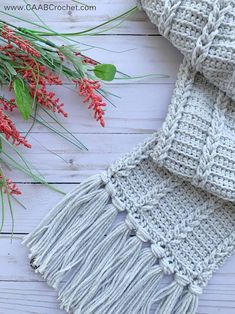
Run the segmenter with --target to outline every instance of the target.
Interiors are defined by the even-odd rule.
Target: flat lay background
[[[85,53],[102,62],[115,64],[122,71],[134,76],[156,73],[168,75],[168,79],[153,77],[140,80],[118,81],[113,82],[106,88],[121,97],[112,99],[116,107],[108,104],[106,118],[106,128],[102,128],[94,121],[76,91],[68,86],[61,88],[54,88],[65,103],[65,109],[69,114],[68,119],[61,119],[64,125],[80,139],[88,148],[89,152],[80,152],[74,147],[39,125],[35,125],[29,138],[34,147],[30,150],[23,149],[24,155],[31,163],[37,169],[43,174],[47,181],[66,192],[70,190],[88,176],[104,170],[109,164],[123,154],[129,151],[138,143],[160,128],[167,112],[175,82],[177,73],[182,57],[166,40],[159,35],[143,13],[137,13],[122,24],[108,32],[91,37],[77,37],[72,39],[82,42],[78,45],[81,50],[88,49]],[[35,227],[50,209],[61,199],[62,195],[32,181],[20,173],[6,169],[7,175],[16,181],[24,194],[18,199],[23,203],[25,208],[18,204],[14,204],[15,225],[13,239],[11,235],[11,222],[10,215],[6,215],[6,220],[4,232],[0,237],[0,314],[18,314],[22,313],[53,314],[64,313],[59,308],[56,299],[56,293],[43,282],[42,278],[34,274],[27,258],[27,249],[21,245],[22,238]],[[96,11],[77,12],[63,11],[39,11],[40,18],[49,26],[58,32],[79,31],[94,26],[131,8],[135,5],[135,0],[83,0],[88,4],[96,5]],[[198,313],[203,314],[235,314],[235,255],[214,276],[201,298]],[[37,22],[37,18],[29,11],[10,11],[8,12]],[[5,5],[18,5],[24,2],[17,0],[1,0],[0,10],[4,10]],[[30,124],[22,122],[20,118],[16,116],[17,124],[23,132],[27,132]],[[102,47],[106,49],[91,49],[81,43]],[[57,0],[55,4],[73,4],[72,1],[63,1]],[[29,2],[37,4],[49,3],[49,1],[42,0]],[[7,17],[8,22],[20,23],[11,17]],[[0,13],[1,20],[6,18]],[[47,121],[53,125],[53,121]]]

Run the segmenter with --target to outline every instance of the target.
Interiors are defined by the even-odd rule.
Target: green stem
[[[65,36],[63,36],[56,32],[52,30],[52,32],[54,35],[55,36],[61,36],[70,41],[71,42],[88,47],[90,48],[88,49],[99,49],[110,52],[115,53],[122,53],[122,51],[116,51],[108,49],[101,47],[95,46],[88,44],[86,44],[70,38],[69,39]],[[48,31],[48,30],[49,29],[44,26],[39,24],[19,17],[13,14],[8,13],[1,10],[0,9],[0,13],[2,13],[6,15],[17,19],[20,21],[22,21],[34,26],[36,26],[39,28],[44,29]],[[14,28],[27,35],[27,33],[31,32],[31,36],[35,35],[34,34],[34,32],[40,34],[40,32],[25,28],[21,28],[14,26],[13,26]],[[0,22],[1,22],[10,26],[10,24],[7,24],[9,23],[2,20],[0,20]]]
[[[11,166],[18,170],[19,170],[29,176],[36,182],[38,182],[45,185],[51,189],[61,194],[66,194],[63,191],[55,187],[51,184],[50,184],[43,179],[39,177],[38,176],[33,174],[29,174],[29,172],[21,165],[13,159],[10,155],[5,152],[1,153],[6,156],[8,159],[12,161],[12,163],[10,163]],[[0,156],[0,160],[3,161],[5,161],[1,158]]]
[[[26,162],[26,161],[23,157],[19,152],[16,147],[12,144],[0,133],[0,137],[2,141],[3,141],[10,146],[13,150],[18,156],[23,163],[31,174],[32,176],[33,174],[31,171],[30,167],[28,166],[28,162]]]
[[[33,31],[33,33],[35,33],[41,36],[76,36],[88,33],[104,26],[110,23],[111,23],[116,20],[126,16],[127,15],[131,13],[133,13],[138,10],[138,7],[136,6],[122,14],[115,17],[103,23],[102,23],[97,26],[91,28],[80,32],[65,33],[49,32],[41,32]]]
[[[0,174],[4,183],[4,185],[7,196],[8,203],[10,211],[11,218],[12,222],[12,236],[13,238],[14,227],[15,223],[14,225],[14,217],[13,210],[11,202],[11,197],[10,193],[8,189],[8,185],[5,177],[1,167],[0,168]]]
[[[1,193],[1,208],[2,206],[1,211],[2,214],[1,221],[0,234],[2,231],[5,219],[5,212],[4,199],[3,190],[3,186],[1,186],[0,195]]]
[[[45,126],[50,130],[57,134],[64,139],[72,144],[76,147],[80,149],[80,150],[84,150],[88,151],[88,150],[74,135],[62,126],[62,124],[59,124],[62,128],[66,130],[67,133],[71,135],[71,136],[75,138],[75,139],[79,144],[79,145],[74,142],[74,141],[70,139],[54,128],[47,123],[43,117],[38,114],[38,115],[40,118],[41,119],[35,118],[35,119],[37,122]],[[53,121],[54,120],[56,119],[52,117]],[[47,114],[49,113],[47,112],[46,112]]]

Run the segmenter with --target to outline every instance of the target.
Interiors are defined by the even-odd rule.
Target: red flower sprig
[[[0,188],[3,188],[3,191],[6,195],[7,191],[10,195],[18,195],[22,194],[21,192],[15,183],[13,183],[11,179],[7,179],[4,180],[2,176],[0,174]],[[7,181],[5,182],[4,182],[5,180]],[[6,185],[7,183],[7,187]]]
[[[1,33],[2,37],[6,39],[9,43],[5,46],[1,46],[0,50],[2,50],[6,56],[10,57],[12,61],[18,60],[21,65],[20,69],[16,69],[16,72],[19,73],[28,84],[29,90],[31,97],[37,101],[41,106],[54,112],[58,112],[67,117],[67,113],[63,110],[64,104],[60,103],[60,99],[56,97],[55,93],[47,90],[47,85],[62,85],[62,82],[59,76],[47,70],[45,66],[41,65],[35,58],[40,58],[41,54],[31,45],[29,41],[25,39],[21,36],[17,35],[7,25],[3,25]],[[14,44],[24,52],[25,54],[20,53],[12,44]]]
[[[2,37],[8,41],[8,43],[5,47],[0,46],[0,50],[2,50],[6,56],[10,57],[12,61],[18,61],[21,66],[17,71],[27,83],[31,97],[39,104],[43,107],[54,112],[60,113],[65,117],[69,116],[63,109],[64,105],[56,95],[55,93],[47,90],[47,85],[62,85],[62,81],[58,75],[51,72],[43,65],[39,61],[35,60],[35,57],[40,58],[40,54],[32,45],[29,41],[18,35],[6,25],[2,26]],[[73,81],[79,88],[79,92],[81,96],[85,96],[83,102],[89,102],[88,109],[92,109],[94,112],[94,118],[99,121],[102,127],[105,127],[104,114],[104,108],[106,104],[103,100],[102,96],[97,93],[101,86],[100,82],[87,78],[82,78],[80,79],[73,79]],[[98,65],[96,61],[84,55],[80,52],[74,52],[75,55],[82,59],[82,63],[92,66]],[[60,51],[56,51],[62,63],[66,60],[65,56]],[[13,44],[14,44],[23,51],[19,52]]]
[[[2,106],[2,108],[0,108],[0,133],[4,134],[7,140],[11,140],[13,145],[23,145],[28,148],[31,148],[31,146],[24,137],[21,136],[16,127],[10,118],[5,115],[4,110],[8,110],[11,111],[16,107],[14,103],[14,98],[9,101],[8,101],[2,98],[0,98],[0,103]],[[21,192],[15,183],[13,183],[11,179],[3,179],[2,175],[0,175],[0,189],[1,187],[6,195],[7,191],[10,195],[19,195],[22,193]]]
[[[3,38],[7,40],[9,45],[12,43],[13,43],[28,54],[29,54],[37,58],[40,58],[41,54],[33,47],[29,41],[25,39],[21,36],[15,34],[15,32],[6,25],[5,24],[2,28],[2,30],[1,34]]]
[[[12,140],[12,144],[17,145],[23,145],[28,148],[31,148],[31,146],[25,138],[21,136],[16,127],[9,117],[6,116],[4,112],[3,108],[0,108],[0,132],[4,134],[7,140]]]
[[[36,102],[45,108],[50,110],[62,114],[65,118],[69,115],[63,110],[64,104],[60,102],[60,98],[56,97],[55,93],[47,90],[47,85],[62,85],[62,82],[58,75],[46,70],[46,67],[41,65],[34,60],[28,58],[25,62],[30,68],[27,70],[25,69],[18,71],[29,85],[29,90],[30,94],[33,99],[35,98]]]
[[[5,99],[0,97],[0,104],[4,110],[12,112],[16,107],[15,100],[14,98],[9,99],[11,100],[7,100]]]
[[[79,82],[74,81],[79,87],[81,96],[85,96],[84,97],[83,103],[89,102],[89,104],[88,109],[92,109],[94,112],[94,118],[95,118],[97,122],[98,120],[103,128],[105,126],[104,113],[105,115],[104,107],[106,107],[106,103],[103,101],[102,96],[97,94],[98,93],[95,92],[99,90],[101,86],[100,82],[89,79],[84,78],[79,81]]]
[[[75,52],[75,55],[80,57],[82,58],[82,62],[86,64],[95,65],[99,64],[97,63],[98,62],[86,56],[79,52]]]

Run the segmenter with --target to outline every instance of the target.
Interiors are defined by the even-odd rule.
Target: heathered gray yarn
[[[153,23],[157,26],[160,33],[171,41],[172,44],[180,50],[193,67],[196,70],[203,74],[206,78],[229,96],[235,100],[235,0],[142,0],[138,2],[146,12]]]
[[[61,202],[24,241],[30,249],[31,262],[34,267],[58,293],[62,308],[69,313],[82,314],[148,314],[153,307],[156,314],[196,314],[199,296],[213,274],[235,250],[235,102],[229,96],[233,97],[235,50],[234,40],[235,20],[235,1],[213,0],[141,0],[139,4],[159,28],[160,32],[169,39],[184,53],[185,58],[179,72],[174,93],[166,120],[161,130],[148,139],[136,149],[113,164],[102,174],[89,178],[64,198]],[[170,283],[162,287],[161,282],[167,275],[171,275]],[[118,225],[114,223],[118,217],[123,220]]]
[[[190,181],[193,184],[218,196],[231,201],[235,201],[235,139],[234,135],[235,127],[235,102],[231,100],[228,96],[213,85],[204,77],[184,62],[181,67],[173,99],[169,109],[169,113],[159,135],[159,141],[152,154],[153,159],[159,164]]]

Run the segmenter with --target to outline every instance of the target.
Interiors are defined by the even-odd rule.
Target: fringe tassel
[[[172,283],[165,287],[160,290],[155,297],[155,302],[160,302],[158,308],[155,313],[156,314],[168,314],[172,313],[176,305],[179,301],[182,296],[185,286],[188,285],[188,281],[183,278],[184,277],[178,276],[176,274],[175,278]]]
[[[183,277],[175,275],[175,279],[169,286],[159,290],[159,285],[166,271],[159,261],[164,254],[158,259],[150,247],[143,246],[143,242],[148,242],[148,234],[135,227],[135,221],[129,214],[125,221],[114,227],[114,222],[121,208],[119,202],[112,196],[113,192],[110,184],[106,185],[101,176],[94,176],[86,181],[68,195],[64,199],[44,220],[33,233],[26,237],[24,243],[30,247],[32,263],[47,281],[52,286],[58,291],[58,296],[63,309],[70,313],[79,314],[138,314],[148,314],[153,304],[160,301],[157,314],[195,314],[198,303],[198,294],[188,288],[189,282]],[[136,230],[136,236],[131,236],[131,230]]]
[[[95,313],[99,313],[99,306],[102,308],[107,307],[109,303],[112,303],[112,299],[120,293],[121,278],[123,274],[130,270],[131,267],[135,262],[141,248],[141,244],[139,240],[135,238],[128,241],[127,237],[130,231],[126,228],[125,224],[119,226],[125,234],[124,240],[121,234],[119,235],[121,242],[126,241],[120,246],[110,246],[112,253],[105,256],[105,258],[97,268],[93,270],[92,274],[79,286],[83,292],[80,300],[76,297],[76,305],[75,303],[76,313],[91,313],[92,311]],[[87,295],[84,289],[89,291],[89,295]],[[119,227],[114,232],[114,233],[118,232]]]
[[[76,207],[77,203],[81,196],[85,196],[89,193],[97,190],[97,188],[101,186],[103,182],[100,175],[90,177],[72,191],[65,196],[60,203],[58,203],[56,207],[46,215],[46,216],[37,227],[34,231],[24,238],[23,244],[27,246],[32,248],[33,244],[38,242],[40,238],[47,230],[51,228],[54,222],[59,220],[59,215],[62,214],[61,220],[63,219],[63,215],[66,213],[66,209],[70,209],[70,207]]]
[[[33,232],[26,236],[23,242],[23,244],[27,245],[31,245],[39,233],[44,231],[49,228],[50,223],[55,221],[54,220],[60,212],[70,205],[77,202],[77,200],[81,197],[79,196],[85,195],[91,191],[95,191],[98,187],[102,185],[102,181],[100,175],[96,175],[90,177],[72,191],[65,196],[57,205],[54,209],[49,212]]]
[[[76,309],[77,304],[83,300],[83,298],[90,297],[92,298],[94,294],[99,287],[99,284],[102,284],[106,277],[105,276],[106,272],[110,272],[110,268],[112,267],[113,261],[115,257],[122,249],[125,243],[129,231],[124,224],[121,224],[108,234],[106,238],[92,251],[90,253],[84,265],[79,269],[75,272],[70,282],[67,282],[63,289],[59,293],[59,298],[62,302],[62,306],[65,310]]]
[[[193,286],[189,287],[187,291],[186,291],[178,304],[175,309],[174,314],[196,314],[197,308],[198,308],[199,296],[202,292],[202,289],[198,287],[191,287]]]
[[[148,269],[142,275],[140,279],[138,277],[123,293],[123,297],[114,304],[107,313],[133,313],[144,314],[149,313],[154,297],[155,296],[162,278],[164,274],[161,268],[157,264]]]
[[[81,232],[77,232],[76,237],[71,237],[71,241],[67,241],[67,251],[64,249],[62,254],[59,253],[63,250],[59,249],[60,245],[58,247],[57,255],[57,259],[52,254],[52,259],[50,263],[47,259],[47,265],[42,265],[39,269],[39,271],[43,270],[47,270],[46,276],[44,276],[53,287],[57,288],[60,282],[64,279],[65,275],[75,267],[84,264],[90,251],[94,250],[98,244],[108,231],[114,220],[117,215],[116,209],[110,204],[109,204],[102,215],[95,221],[93,225],[85,224],[84,225]],[[53,260],[55,263],[53,266]],[[87,222],[90,220],[88,218]]]
[[[150,265],[154,263],[153,257],[150,251],[144,249],[142,250],[134,251],[132,256],[128,259],[126,259],[125,263],[121,269],[112,276],[110,283],[103,290],[102,288],[102,293],[95,298],[92,303],[88,304],[86,308],[88,312],[89,309],[98,314],[109,313],[115,313],[120,311],[115,309],[119,305],[117,304],[119,301],[123,301],[130,286],[131,286],[135,283],[138,283],[147,271]],[[136,237],[131,241],[139,241]]]
[[[63,279],[64,273],[71,268],[69,264],[74,259],[74,255],[77,251],[83,258],[87,255],[81,253],[87,252],[87,245],[91,240],[94,247],[98,240],[102,238],[107,230],[110,226],[117,215],[117,210],[110,204],[110,194],[104,188],[104,184],[100,176],[95,176],[82,184],[68,196],[48,215],[44,221],[37,229],[37,230],[26,238],[23,243],[30,247],[33,266],[37,267],[36,272],[40,272],[50,285],[57,287],[59,282]],[[62,266],[64,271],[61,271]]]
[[[77,212],[77,217],[71,212],[72,218],[63,221],[55,220],[54,225],[51,230],[49,228],[45,235],[41,239],[41,240],[34,248],[41,258],[36,258],[35,263],[41,265],[44,260],[45,268],[52,259],[57,259],[57,255],[61,256],[69,248],[71,243],[75,241],[83,231],[87,230],[92,224],[93,220],[95,219],[95,215],[98,216],[107,204],[109,198],[105,190],[99,190],[86,195],[89,197],[91,197],[92,201],[88,201],[86,205],[84,206],[82,197],[76,207]],[[88,218],[86,212],[88,209],[91,217],[91,222]],[[79,213],[79,209],[84,210],[84,213]],[[68,216],[68,210],[65,215]]]

